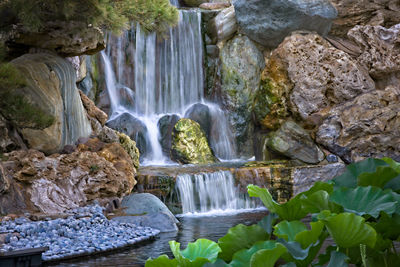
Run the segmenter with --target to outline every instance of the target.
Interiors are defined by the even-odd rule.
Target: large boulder
[[[324,118],[317,131],[316,138],[317,142],[339,156],[348,163],[361,160],[368,157],[374,157],[378,158],[386,156],[400,161],[400,88],[391,86],[383,90],[377,90],[363,94],[344,104],[336,106],[320,116]]]
[[[106,125],[109,127],[127,135],[133,140],[136,141],[137,146],[139,149],[141,155],[146,155],[147,149],[147,144],[146,140],[147,134],[147,128],[145,124],[137,118],[132,115],[132,114],[125,112],[107,122]]]
[[[170,155],[172,140],[172,132],[174,128],[174,127],[179,120],[180,118],[178,115],[174,114],[169,115],[169,114],[160,118],[157,125],[160,133],[159,139],[160,145],[161,143],[163,153],[169,157]]]
[[[141,226],[146,226],[158,229],[162,232],[169,232],[178,230],[177,224],[179,222],[163,202],[155,196],[151,194],[147,193],[137,193],[135,194],[131,194],[123,198],[121,205],[125,212],[127,216],[117,217],[112,219],[122,222],[127,222],[134,223]]]
[[[348,31],[357,25],[378,25],[386,27],[390,27],[396,24],[400,23],[400,2],[397,0],[330,0],[336,8],[338,12],[338,17],[334,20],[330,34],[343,37],[346,37]]]
[[[369,70],[370,75],[377,80],[387,79],[391,74],[400,73],[400,24],[397,24],[388,29],[381,26],[373,26],[369,25],[365,26],[356,26],[348,32],[348,37],[360,46],[362,52],[357,58],[359,63]]]
[[[287,121],[275,132],[271,133],[268,139],[267,144],[268,148],[291,159],[299,160],[303,162],[312,164],[316,164],[320,162],[324,159],[324,153],[322,152],[311,138],[308,132],[304,130],[301,126],[292,121]]]
[[[134,178],[136,171],[129,156],[121,146],[117,143],[108,144],[101,142],[97,139],[90,139],[87,143],[79,145],[77,150],[69,154],[55,154],[47,157],[41,152],[35,150],[15,151],[7,154],[8,161],[3,163],[6,178],[10,184],[7,192],[0,195],[1,213],[10,213],[39,212],[47,214],[54,214],[63,213],[70,209],[85,205],[95,200],[105,201],[129,194],[136,183]]]
[[[52,54],[44,53],[37,54],[27,54],[13,60],[12,64],[17,67],[26,81],[27,86],[13,90],[14,99],[19,98],[23,99],[26,103],[23,108],[29,109],[36,114],[30,114],[36,120],[28,120],[18,115],[25,111],[21,109],[15,110],[16,101],[11,100],[1,107],[1,112],[18,130],[30,148],[42,151],[49,154],[60,151],[66,145],[73,144],[81,137],[88,137],[92,130],[76,86],[76,74],[70,63],[61,57]]]
[[[30,48],[39,48],[53,51],[65,57],[71,57],[86,54],[92,55],[104,49],[105,47],[104,34],[99,28],[93,27],[84,22],[74,21],[49,21],[43,26],[39,32],[33,31],[18,25],[8,36],[7,45],[11,50],[21,54],[28,52]]]
[[[209,146],[208,141],[203,131],[198,123],[189,119],[180,119],[175,126],[173,130],[172,137],[172,142],[171,155],[172,159],[180,163],[185,164],[206,164],[216,162],[217,160]]]
[[[283,40],[287,36],[292,32],[298,30],[302,30],[315,31],[322,35],[326,35],[329,31],[333,20],[337,16],[337,12],[334,6],[327,0],[289,0],[285,1],[279,0],[234,0],[233,4],[235,8],[236,16],[239,25],[245,34],[255,41],[267,47],[277,47]]]
[[[238,27],[237,24],[235,13],[233,6],[225,9],[218,13],[219,14],[210,21],[208,27],[208,32],[213,40],[212,39],[213,43],[225,41],[231,38],[236,32]]]
[[[211,119],[209,107],[206,105],[201,103],[197,103],[193,105],[185,112],[184,117],[190,119],[199,123],[203,131],[205,132],[207,139],[209,138],[211,129]]]
[[[240,155],[248,156],[252,155],[251,128],[249,121],[251,121],[251,114],[248,105],[252,96],[258,89],[260,85],[261,73],[265,66],[265,61],[263,55],[249,38],[245,36],[236,36],[225,44],[220,53],[221,66],[222,90],[223,105],[229,113],[230,122],[233,127],[235,138]]]
[[[290,110],[295,117],[308,121],[314,120],[313,114],[331,106],[346,102],[361,94],[375,89],[375,85],[368,73],[360,64],[346,53],[333,47],[331,44],[318,35],[313,33],[302,35],[304,34],[295,33],[289,37],[276,49],[272,53],[270,61],[274,62],[270,71],[269,79],[276,83],[280,81],[286,84],[280,88],[287,91],[290,95],[288,99]]]

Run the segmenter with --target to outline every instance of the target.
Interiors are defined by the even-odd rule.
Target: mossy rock
[[[192,120],[188,119],[180,119],[176,124],[173,130],[172,135],[172,142],[171,153],[172,159],[180,163],[185,164],[204,164],[213,163],[218,161],[210,147],[208,141],[204,132],[198,123]]]
[[[34,104],[18,90],[27,86],[26,80],[23,74],[11,63],[2,63],[0,66],[0,113],[17,127],[37,129],[43,129],[48,127],[54,123],[54,116],[43,111],[39,106]]]
[[[117,132],[119,139],[119,141],[121,145],[128,154],[132,160],[134,166],[137,170],[139,167],[139,160],[140,154],[139,150],[136,145],[136,142],[131,139],[130,137],[125,134]]]

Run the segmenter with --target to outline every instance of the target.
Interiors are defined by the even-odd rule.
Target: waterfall
[[[244,209],[252,209],[257,207],[256,200],[250,198],[245,194],[240,195],[238,188],[235,187],[234,178],[231,172],[227,171],[217,171],[219,172],[194,174],[183,174],[178,176],[176,182],[176,186],[182,206],[182,214],[191,213],[220,212]]]
[[[204,56],[201,26],[201,13],[197,10],[179,10],[179,21],[177,26],[169,29],[166,38],[159,36],[155,33],[145,33],[139,24],[133,26],[131,30],[125,32],[118,37],[107,34],[107,47],[106,52],[102,52],[101,56],[104,66],[104,74],[110,102],[110,108],[109,121],[116,119],[122,114],[126,117],[127,113],[133,117],[132,121],[139,121],[144,124],[146,129],[142,134],[146,136],[145,147],[139,147],[140,151],[145,151],[141,160],[143,165],[162,165],[168,163],[169,159],[164,158],[161,147],[159,130],[157,126],[158,119],[167,114],[176,114],[183,117],[185,111],[191,104],[200,102],[204,103],[204,83],[203,62]],[[229,125],[224,113],[217,105],[207,103],[212,119],[212,125],[210,145],[219,159],[232,159],[235,155],[232,136]],[[177,1],[170,1],[174,5],[179,6]],[[132,137],[131,133],[125,133]]]

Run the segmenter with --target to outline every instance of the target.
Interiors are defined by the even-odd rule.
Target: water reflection
[[[72,261],[60,263],[52,266],[74,267],[78,267],[88,266],[92,267],[103,266],[125,266],[130,267],[135,266],[144,266],[145,261],[150,257],[155,258],[162,254],[166,254],[172,258],[168,243],[169,240],[175,240],[181,243],[181,249],[185,248],[188,242],[192,242],[199,238],[207,238],[216,241],[221,237],[224,236],[229,228],[240,223],[250,225],[257,222],[266,215],[266,211],[255,211],[227,216],[188,217],[183,217],[179,218],[181,223],[179,232],[161,234],[157,240],[136,248],[132,248],[115,253],[102,256],[87,258],[76,259]]]

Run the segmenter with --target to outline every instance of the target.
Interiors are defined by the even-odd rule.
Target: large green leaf
[[[334,189],[334,185],[326,182],[317,181],[310,189],[306,191],[299,194],[300,195],[310,196],[312,194],[319,191],[326,191],[329,195]]]
[[[176,259],[169,259],[167,255],[162,255],[155,259],[148,259],[145,264],[145,267],[177,267],[178,265],[178,263]]]
[[[397,240],[400,236],[400,215],[396,214],[394,214],[390,216],[385,213],[381,213],[381,215],[377,223],[371,223],[371,224],[377,232],[381,234],[383,238],[387,238],[393,240]]]
[[[376,240],[376,232],[373,227],[365,223],[365,219],[363,217],[355,215],[354,213],[342,213],[337,215],[329,216],[324,215],[323,218],[319,217],[325,224],[330,234],[338,246],[342,248],[348,248],[356,246],[360,244],[364,244],[372,248],[374,247]]]
[[[378,166],[375,172],[371,173],[367,173],[367,172],[363,173],[358,176],[358,185],[361,186],[375,186],[383,189],[386,184],[390,181],[398,176],[399,174],[397,171],[390,166]]]
[[[218,245],[222,250],[218,256],[227,262],[229,262],[232,260],[232,256],[238,251],[244,249],[248,249],[252,247],[255,242],[259,241],[263,241],[268,239],[269,235],[264,229],[257,225],[248,226],[241,224],[237,225],[237,226],[230,228],[227,234],[223,237],[218,240]]]
[[[288,252],[282,257],[287,261],[293,261],[295,262],[296,260],[301,261],[306,259],[309,253],[311,246],[305,249],[302,248],[300,244],[294,241],[286,241],[286,240],[282,238],[278,238],[277,241],[286,247]]]
[[[339,213],[343,210],[341,206],[329,200],[330,198],[329,194],[327,191],[319,190],[321,191],[314,192],[314,193],[307,196],[303,196],[302,198],[303,208],[310,212],[311,213],[315,213],[320,212],[324,210],[330,210],[330,211],[335,213]]]
[[[327,266],[328,267],[347,267],[348,265],[346,261],[349,259],[347,255],[341,252],[336,251],[332,251],[330,255],[330,260]]]
[[[289,221],[291,222],[285,221],[283,221],[274,226],[274,235],[287,241],[295,241],[295,238],[298,233],[305,231],[307,231],[307,228],[302,222],[298,221]]]
[[[385,161],[378,159],[369,158],[362,161],[354,163],[351,164],[346,167],[346,172],[341,175],[337,177],[332,180],[335,184],[337,186],[347,187],[352,188],[356,187],[358,182],[358,177],[360,174],[368,172],[368,173],[372,173],[376,172],[377,167],[382,166],[388,166],[388,165]]]
[[[306,248],[315,243],[318,241],[324,227],[324,223],[320,221],[316,221],[318,222],[310,222],[311,230],[302,231],[295,236],[295,241],[301,244],[302,248]]]
[[[223,260],[218,258],[215,262],[211,263],[209,262],[203,265],[203,267],[230,267],[230,265],[229,265],[224,261]]]
[[[285,253],[286,253],[286,248],[282,245],[278,243],[276,243],[276,247],[273,249],[264,249],[260,250],[254,254],[251,258],[250,263],[250,267],[274,267],[276,261]]]
[[[250,266],[250,262],[253,255],[259,251],[262,250],[270,250],[273,254],[282,250],[282,245],[278,244],[274,241],[269,240],[267,241],[261,241],[256,243],[249,249],[244,249],[239,251],[234,254],[232,260],[230,264],[231,267],[237,267]]]
[[[383,162],[384,161],[398,173],[400,174],[400,163],[393,160],[393,159],[386,157],[382,158]]]
[[[382,210],[388,214],[393,214],[396,210],[396,202],[393,198],[391,192],[383,192],[380,188],[368,186],[369,187],[358,187],[353,189],[347,188],[340,188],[334,191],[330,196],[330,200],[342,206],[345,211],[354,213],[361,216],[367,214],[377,218]]]
[[[177,261],[179,266],[188,266],[193,267],[202,266],[208,262],[213,262],[218,258],[218,254],[221,250],[217,243],[210,240],[204,239],[199,239],[193,243],[189,243],[186,249],[182,251],[180,249],[180,243],[173,241],[169,242],[171,250]]]
[[[296,196],[289,201],[283,204],[279,204],[273,200],[272,196],[266,188],[261,188],[257,186],[253,185],[248,185],[248,192],[251,197],[259,197],[265,206],[270,212],[277,213],[281,219],[290,221],[293,220],[298,220],[306,216],[308,212],[302,208],[301,195]]]
[[[277,220],[278,219],[278,215],[275,213],[270,213],[266,216],[260,221],[256,224],[258,225],[264,229],[269,235],[271,235],[273,227],[273,226]]]

